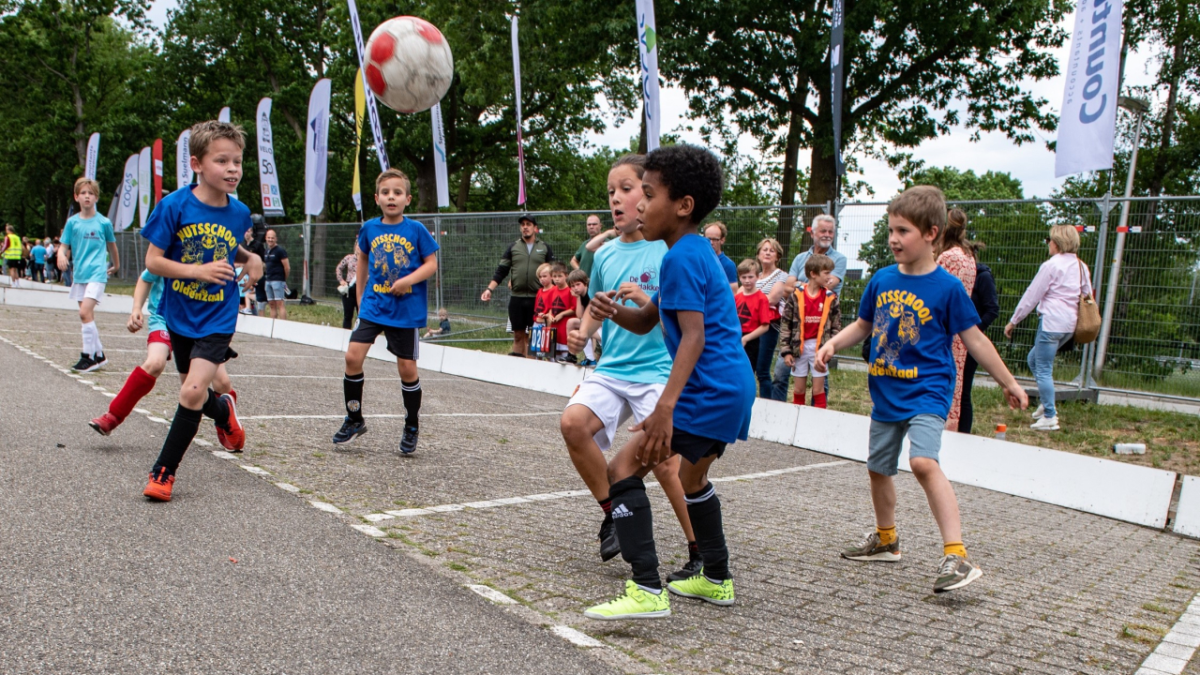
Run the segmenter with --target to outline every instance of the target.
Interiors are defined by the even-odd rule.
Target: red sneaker
[[[108,436],[122,423],[113,414],[106,412],[101,416],[90,421],[88,425],[103,436]]]
[[[229,412],[229,416],[227,429],[222,429],[220,425],[215,425],[219,442],[226,450],[236,453],[240,453],[244,447],[245,437],[244,429],[237,418],[236,409],[236,395],[232,393],[221,395],[226,401]]]
[[[176,477],[172,474],[167,474],[166,469],[160,468],[157,474],[152,471],[149,477],[149,481],[143,493],[147,497],[153,500],[166,502],[171,500],[172,487]]]

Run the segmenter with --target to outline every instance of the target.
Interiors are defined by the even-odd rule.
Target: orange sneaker
[[[114,429],[122,423],[111,412],[106,412],[101,416],[90,421],[88,425],[103,436],[109,436]]]
[[[147,497],[153,500],[166,502],[171,500],[172,487],[176,477],[172,474],[168,474],[165,468],[159,468],[157,474],[152,471],[149,477],[149,481],[143,493]]]
[[[222,429],[220,425],[215,425],[219,442],[226,450],[236,453],[240,453],[244,447],[245,437],[244,429],[237,418],[236,409],[236,394],[232,393],[221,395],[226,401],[229,413],[227,429]]]

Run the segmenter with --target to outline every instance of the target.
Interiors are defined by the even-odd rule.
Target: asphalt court
[[[589,496],[562,496],[471,508],[457,505],[583,490],[562,444],[557,417],[565,398],[422,371],[424,397],[420,447],[412,458],[397,453],[404,413],[394,364],[368,360],[364,405],[370,431],[346,451],[335,451],[329,439],[340,424],[342,355],[325,350],[238,334],[233,347],[242,355],[229,365],[247,430],[247,449],[236,461],[269,472],[260,489],[277,492],[271,481],[299,487],[299,498],[332,504],[344,512],[328,518],[382,529],[379,543],[428,564],[454,583],[489,585],[517,601],[523,620],[571,626],[607,645],[582,651],[625,672],[660,673],[875,672],[1134,673],[1200,590],[1200,544],[1177,536],[976,488],[958,485],[967,548],[986,574],[961,592],[935,596],[931,591],[941,541],[918,484],[905,473],[899,479],[899,528],[905,559],[896,565],[867,565],[842,561],[836,553],[862,536],[873,524],[864,466],[812,452],[755,440],[736,444],[714,466],[714,477],[752,476],[719,483],[739,602],[723,609],[675,598],[672,617],[662,621],[598,623],[582,618],[584,608],[618,594],[629,570],[619,559],[600,565],[595,538],[600,512]],[[78,320],[72,313],[1,307],[0,335],[66,368],[79,356]],[[97,315],[111,364],[83,378],[114,393],[144,354],[145,335],[129,336],[119,315]],[[651,490],[663,575],[685,560],[683,536],[661,491]],[[102,393],[77,384],[78,396],[64,408],[63,424],[84,425],[108,403]],[[169,372],[140,407],[160,418],[172,416],[178,391]],[[151,461],[161,439],[122,429],[95,444],[125,444]],[[66,376],[24,355],[30,365],[21,385],[34,394],[41,379]],[[194,500],[205,500],[206,489],[184,460],[177,483]],[[442,505],[456,507],[442,512],[387,516]],[[216,443],[210,424],[204,424],[200,438]]]

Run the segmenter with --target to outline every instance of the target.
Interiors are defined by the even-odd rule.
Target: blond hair
[[[761,240],[756,247],[756,258],[764,246],[769,244],[776,254],[776,266],[777,268],[785,255],[782,245],[776,239],[769,237]]]
[[[907,189],[889,203],[886,211],[888,215],[906,219],[925,235],[936,227],[939,233],[945,230],[947,215],[944,193],[935,186],[922,185]]]
[[[388,179],[397,178],[403,180],[405,184],[405,194],[411,195],[411,182],[409,178],[404,172],[397,168],[391,167],[380,173],[376,180],[376,192],[378,192],[383,182]]]
[[[1079,234],[1074,226],[1066,225],[1056,225],[1051,228],[1049,236],[1050,240],[1056,245],[1060,253],[1077,253],[1080,246],[1080,239]]]
[[[746,259],[737,265],[737,273],[739,277],[745,274],[753,273],[757,275],[761,274],[761,264],[755,259]]]
[[[547,262],[539,265],[536,271],[536,276],[540,278],[545,271],[548,274],[552,273],[552,263]]]
[[[77,179],[74,184],[73,195],[77,196],[86,188],[90,188],[93,193],[99,198],[100,192],[99,186],[97,181],[85,176]]]
[[[226,139],[235,143],[242,152],[245,148],[245,133],[242,126],[224,122],[210,120],[194,124],[190,130],[189,150],[192,157],[200,162],[214,141],[222,139]]]

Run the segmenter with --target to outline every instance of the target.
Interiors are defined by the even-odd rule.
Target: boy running
[[[1004,390],[1010,407],[1024,409],[1029,401],[990,342],[977,327],[979,317],[961,282],[936,264],[933,247],[946,223],[947,213],[943,193],[933,186],[918,186],[903,192],[887,206],[889,245],[897,263],[873,274],[861,298],[858,319],[818,350],[814,366],[821,371],[836,352],[870,337],[868,382],[873,404],[867,465],[876,526],[861,545],[841,552],[848,560],[893,562],[901,559],[895,516],[896,494],[894,480],[904,435],[910,439],[910,469],[924,490],[945,545],[933,589],[937,593],[963,588],[983,574],[968,558],[962,539],[960,515],[954,490],[938,464],[942,433],[955,387],[956,369],[950,345],[957,334],[972,355]]]
[[[753,371],[746,367],[739,324],[731,288],[708,242],[696,232],[699,222],[716,207],[723,187],[719,161],[708,151],[693,146],[681,145],[660,148],[647,155],[638,210],[642,233],[651,242],[663,241],[669,247],[659,271],[660,289],[644,307],[632,308],[619,303],[630,291],[595,294],[591,312],[637,334],[651,333],[661,322],[667,348],[674,360],[668,380],[651,414],[634,428],[635,436],[610,463],[612,511],[622,555],[632,565],[633,577],[622,596],[587,610],[585,616],[596,619],[652,618],[670,615],[670,603],[659,576],[650,508],[642,478],[654,467],[676,455],[682,456],[678,472],[703,565],[700,572],[686,579],[668,582],[670,593],[730,606],[735,598],[723,528],[720,503],[707,476],[710,464],[723,454],[728,444],[747,437],[756,386]]]
[[[377,177],[375,199],[384,216],[369,220],[360,229],[357,245],[356,289],[359,309],[358,325],[351,335],[345,358],[344,396],[347,415],[342,426],[332,438],[335,445],[349,443],[367,430],[361,404],[365,378],[363,364],[370,348],[381,333],[386,334],[387,350],[396,356],[406,414],[405,427],[399,449],[403,455],[413,454],[417,446],[422,393],[418,373],[419,329],[426,326],[428,313],[426,281],[436,273],[438,245],[422,223],[405,217],[404,210],[411,202],[410,181],[402,171],[391,167]]]
[[[229,450],[242,450],[245,434],[237,418],[235,400],[231,393],[219,395],[212,389],[221,365],[238,355],[230,347],[238,316],[238,297],[234,263],[241,264],[248,270],[244,283],[251,287],[262,274],[262,260],[239,246],[246,229],[251,227],[250,211],[243,203],[231,198],[242,176],[242,158],[245,142],[241,127],[211,120],[193,125],[190,140],[191,166],[199,181],[193,186],[170,193],[153,210],[142,233],[149,243],[146,259],[146,270],[165,279],[160,308],[165,321],[177,369],[183,380],[177,409],[143,495],[155,501],[170,501],[177,468],[197,432],[202,415],[215,420],[219,442]]]
[[[83,176],[75,182],[74,196],[80,207],[80,213],[70,216],[63,230],[58,258],[58,268],[64,272],[73,263],[74,274],[69,297],[79,303],[79,314],[82,325],[83,349],[79,360],[73,369],[80,372],[93,372],[107,363],[94,318],[94,310],[103,295],[108,276],[119,269],[119,259],[112,223],[104,216],[97,213],[95,208],[99,192],[98,182]]]

